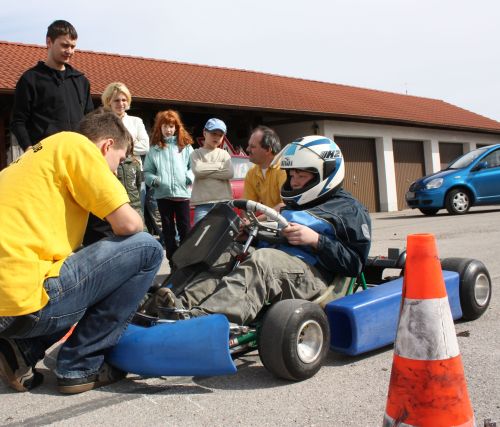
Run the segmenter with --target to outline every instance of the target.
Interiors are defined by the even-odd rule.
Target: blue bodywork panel
[[[233,374],[237,371],[229,351],[229,323],[224,315],[217,314],[169,323],[163,323],[147,328],[130,324],[118,343],[110,352],[107,358],[108,362],[124,371],[146,376],[207,376]],[[403,278],[400,278],[339,299],[326,305],[325,309],[330,325],[332,350],[351,355],[356,355],[380,348],[393,343],[396,337],[401,301]],[[459,293],[459,274],[455,272],[443,271],[444,278],[453,319],[462,318]]]
[[[331,338],[331,349],[350,355],[356,355],[388,345],[395,341],[400,312],[403,278],[395,280],[376,286],[364,291],[335,300],[326,305],[325,310],[330,324]],[[452,315],[455,320],[462,317],[459,293],[459,274],[455,272],[443,271],[444,278]]]
[[[229,351],[229,323],[224,315],[216,314],[170,323],[163,323],[148,328],[137,326],[132,324],[128,326],[120,340],[107,357],[108,362],[124,371],[146,376],[207,376],[232,374],[237,371]]]

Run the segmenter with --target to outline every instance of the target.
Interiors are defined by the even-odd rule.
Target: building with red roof
[[[94,104],[99,105],[101,92],[111,81],[122,81],[127,85],[133,96],[131,115],[141,116],[149,128],[157,111],[172,108],[181,112],[184,122],[195,138],[201,135],[206,118],[216,116],[228,123],[228,138],[234,146],[245,147],[251,129],[260,123],[276,129],[283,143],[298,137],[316,133],[335,139],[342,149],[346,160],[345,187],[366,204],[371,211],[390,211],[405,208],[404,194],[413,180],[425,174],[436,171],[455,157],[480,145],[486,145],[500,142],[500,123],[440,100],[250,71],[79,50],[70,63],[89,77]],[[11,139],[9,125],[16,82],[24,71],[46,58],[46,47],[40,46],[0,41],[0,167],[7,165]]]

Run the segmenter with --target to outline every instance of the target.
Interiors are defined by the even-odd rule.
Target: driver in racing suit
[[[342,189],[344,174],[344,162],[341,151],[335,142],[323,136],[309,136],[296,140],[283,149],[282,155],[277,157],[281,167],[287,174],[287,179],[281,190],[281,195],[286,207],[280,212],[289,222],[289,226],[281,231],[287,242],[265,247],[261,244],[238,266],[227,274],[227,267],[215,265],[209,270],[198,275],[184,290],[178,299],[170,295],[170,305],[189,308],[192,316],[213,313],[223,313],[232,323],[247,324],[255,318],[265,304],[278,300],[296,298],[311,300],[325,289],[335,276],[357,276],[363,270],[370,248],[371,221],[366,208],[349,193]]]

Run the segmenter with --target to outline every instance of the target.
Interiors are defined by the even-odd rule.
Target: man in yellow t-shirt
[[[125,158],[131,137],[115,114],[98,111],[85,116],[80,125],[80,133],[62,132],[42,140],[0,173],[0,376],[7,385],[18,391],[26,391],[40,384],[44,378],[34,367],[44,356],[45,350],[58,340],[77,322],[75,330],[60,349],[56,370],[59,392],[78,393],[122,379],[127,374],[105,364],[104,353],[117,342],[140,301],[150,286],[163,258],[162,247],[149,235],[143,232],[143,222],[138,213],[131,207],[125,190],[114,174],[120,162]],[[115,235],[80,250],[89,212],[109,222]]]
[[[286,180],[286,173],[280,169],[279,163],[271,165],[276,155],[281,149],[280,141],[278,136],[275,131],[265,126],[259,126],[253,130],[249,140],[247,150],[249,155],[249,159],[254,165],[248,172],[245,178],[244,185],[244,199],[256,201],[272,208],[278,211],[284,206],[280,193],[282,186]]]

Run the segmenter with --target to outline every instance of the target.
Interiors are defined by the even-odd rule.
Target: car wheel
[[[449,213],[454,215],[465,214],[469,210],[471,203],[471,199],[469,194],[466,190],[458,189],[453,189],[447,194],[445,204],[447,209]]]
[[[488,271],[484,264],[478,260],[463,258],[446,258],[441,261],[441,265],[443,270],[453,271],[459,273],[459,288],[460,302],[464,320],[474,320],[478,318],[485,312],[489,305],[491,298],[491,292],[492,288],[491,279]]]
[[[294,381],[305,380],[315,375],[320,369],[329,349],[330,341],[330,333],[328,321],[325,313],[318,305],[308,301],[296,299],[280,301],[272,306],[266,313],[263,319],[258,341],[259,354],[264,367],[277,377]]]
[[[436,215],[439,210],[438,208],[419,208],[420,212],[425,215],[430,216]]]

